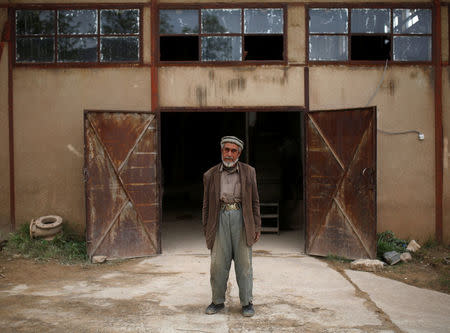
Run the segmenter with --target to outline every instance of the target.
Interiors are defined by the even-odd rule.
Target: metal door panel
[[[86,112],[85,117],[86,169],[87,239],[89,256],[104,255],[110,258],[125,258],[150,255],[160,253],[159,228],[159,195],[157,123],[155,115],[150,113],[118,112]]]
[[[376,164],[375,157],[376,149],[375,108],[362,109],[310,112],[306,116],[306,164],[307,238],[306,247],[307,253],[325,256],[331,254],[353,258],[374,258],[376,254],[376,207],[375,184]]]

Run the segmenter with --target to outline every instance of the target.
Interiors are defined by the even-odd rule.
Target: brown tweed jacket
[[[238,161],[240,179],[241,183],[242,205],[243,215],[246,235],[247,245],[252,246],[255,242],[255,233],[261,231],[261,223],[259,197],[257,188],[256,175],[255,169],[249,165]],[[205,236],[208,249],[212,249],[214,242],[218,224],[220,209],[220,170],[219,172],[220,163],[207,171],[203,176],[204,191],[202,215],[203,231]]]

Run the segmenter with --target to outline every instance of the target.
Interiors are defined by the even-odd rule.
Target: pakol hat
[[[235,144],[241,148],[242,151],[244,147],[244,145],[243,141],[238,138],[234,136],[225,136],[221,138],[221,143],[220,141],[221,146],[225,144],[226,143],[231,143]]]

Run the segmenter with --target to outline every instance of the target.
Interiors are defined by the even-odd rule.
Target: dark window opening
[[[163,9],[159,11],[160,61],[189,61],[212,62],[236,62],[258,60],[267,60],[284,61],[284,8],[192,8],[190,9]]]
[[[351,60],[369,60],[373,61],[380,60],[391,60],[391,39],[387,36],[381,36],[366,35],[362,36],[351,36]]]
[[[199,36],[160,36],[160,61],[199,61]]]
[[[413,61],[428,62],[432,60],[432,8],[353,8],[310,8],[308,12],[309,28],[309,61],[382,61],[387,60],[396,61]]]
[[[244,38],[244,53],[245,57],[244,60],[283,60],[283,35],[253,36],[247,35]]]

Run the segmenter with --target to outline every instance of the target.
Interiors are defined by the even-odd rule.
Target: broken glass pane
[[[16,35],[53,35],[55,31],[55,12],[51,10],[16,10]]]
[[[124,10],[114,9],[110,9],[106,10],[100,10],[100,34],[135,34],[139,33],[139,9],[128,9]]]
[[[61,34],[69,34],[73,35],[82,34],[97,34],[97,10],[58,10],[58,32]]]
[[[198,10],[180,10],[160,10],[160,34],[181,34],[198,33],[199,31],[198,23],[199,23]]]
[[[16,43],[16,62],[54,62],[54,38],[44,38],[34,37],[32,38],[17,38]]]
[[[351,29],[353,33],[390,33],[390,9],[352,9],[351,14]]]
[[[202,33],[241,33],[241,9],[202,9],[201,13],[202,17]]]
[[[109,62],[132,61],[139,61],[139,37],[102,37],[101,40],[101,52],[100,57],[102,62]]]
[[[202,49],[201,55],[203,61],[241,61],[242,48],[241,37],[230,37],[218,36],[216,37],[202,37],[201,41]]]
[[[394,60],[399,61],[431,61],[432,53],[432,41],[430,36],[394,36],[393,54]]]
[[[347,47],[348,41],[346,36],[309,36],[309,60],[326,61],[340,61],[348,59]]]
[[[58,38],[58,62],[97,62],[97,37],[88,37],[86,38]]]
[[[284,22],[283,13],[283,9],[279,8],[267,8],[263,9],[244,9],[244,33],[256,33],[279,34],[283,34],[283,20]]]
[[[309,33],[348,33],[348,10],[344,8],[326,9],[315,9],[310,9],[309,12],[310,21],[309,22]]]
[[[430,9],[394,9],[393,14],[393,29],[395,34],[432,34],[432,17]]]

